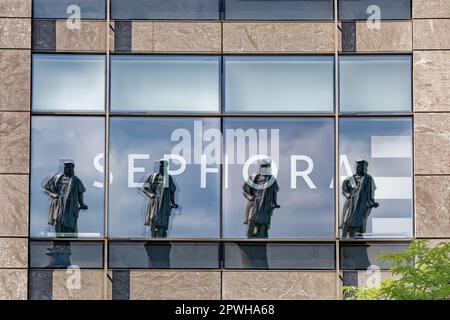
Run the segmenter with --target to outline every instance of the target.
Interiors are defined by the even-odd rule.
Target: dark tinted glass
[[[81,19],[105,19],[106,8],[105,5],[105,0],[33,0],[33,18],[48,18],[57,19],[76,18],[75,16],[78,12]]]
[[[333,0],[225,0],[225,19],[248,20],[333,20]]]
[[[375,18],[378,13],[381,19],[410,19],[411,15],[411,0],[339,0],[339,19],[344,20],[364,20],[371,17]]]
[[[334,244],[309,244],[257,243],[225,243],[224,260],[225,268],[236,269],[335,269],[335,248]]]
[[[47,268],[51,269],[68,268],[89,268],[93,269],[98,268],[103,268],[103,243],[95,242],[89,242],[56,240],[54,241],[30,241],[30,268]]]
[[[361,243],[359,244],[341,244],[340,253],[341,270],[365,270],[370,266],[385,270],[389,269],[391,265],[389,262],[383,262],[376,258],[386,253],[405,251],[409,245],[404,243],[392,244],[387,244]]]
[[[150,19],[154,20],[159,19],[219,19],[219,0],[111,0],[111,19],[123,19],[127,20],[134,19]]]
[[[109,268],[115,269],[126,268],[131,268],[135,269],[144,268],[148,268],[152,269],[157,268],[193,268],[197,269],[210,268],[219,268],[219,245],[214,243],[168,243],[134,242],[111,242],[109,246]]]

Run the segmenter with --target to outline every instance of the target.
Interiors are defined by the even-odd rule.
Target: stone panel
[[[25,269],[20,270],[8,269],[0,269],[0,300],[27,300],[27,270]]]
[[[5,18],[0,19],[0,48],[15,49],[30,49],[31,45],[31,19]]]
[[[450,49],[450,19],[429,19],[427,20],[414,20],[414,49]]]
[[[105,298],[104,293],[104,277],[105,275],[104,270],[53,270],[53,290],[52,294],[53,300],[102,300]],[[80,276],[80,282],[76,281],[78,276]]]
[[[450,176],[416,176],[416,237],[423,238],[431,237],[435,238],[440,237],[450,237]]]
[[[22,268],[27,268],[28,264],[28,239],[24,238],[0,238],[0,268],[9,268],[13,269]]]
[[[299,271],[295,272],[289,271],[285,271],[281,272],[277,271],[243,271],[233,272],[223,272],[223,299],[255,300],[272,299],[336,299],[336,276],[335,272],[322,271],[318,272],[311,272]]]
[[[19,50],[0,50],[0,110],[28,111],[30,108],[30,92],[31,60],[31,55],[29,51]]]
[[[450,111],[450,51],[418,51],[414,53],[414,103],[415,111],[424,111],[428,112],[433,111]]]
[[[333,53],[335,44],[334,40],[335,36],[335,27],[334,23],[279,23],[275,22],[271,23],[233,22],[223,23],[223,49],[225,53]]]
[[[132,24],[131,39],[132,47],[132,51],[153,52],[154,48],[154,23],[147,21],[133,21]]]
[[[0,112],[0,173],[29,173],[29,159],[30,117],[29,113],[21,112]]]
[[[450,5],[449,0],[413,0],[413,18],[450,18]]]
[[[417,113],[415,116],[414,126],[415,134],[415,174],[450,174],[450,113],[435,113],[425,114]]]
[[[6,175],[0,174],[0,236],[28,236],[28,207],[29,179],[28,175]]]
[[[356,46],[357,52],[408,52],[412,51],[412,22],[381,22],[381,29],[369,29],[365,22],[358,22],[356,25]]]
[[[181,299],[185,300],[198,299],[198,300],[209,299],[215,300],[220,298],[220,280],[221,282],[220,272],[210,271],[164,271],[132,271],[130,277],[130,300],[151,300],[174,299]]]
[[[154,52],[184,52],[201,53],[212,52],[219,53],[221,50],[221,23],[186,22],[154,22]],[[146,38],[141,38],[141,41],[145,39],[147,43],[149,41]],[[141,31],[140,36],[144,35]]]
[[[57,20],[56,25],[56,50],[63,51],[87,51],[96,52],[100,51],[102,52],[106,50],[107,42],[107,32],[106,27],[107,25],[105,21],[81,21],[81,29],[71,29],[67,27],[66,20]]]
[[[0,0],[0,17],[31,17],[32,5],[32,0]]]

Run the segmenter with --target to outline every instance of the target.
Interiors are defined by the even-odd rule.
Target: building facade
[[[343,285],[366,286],[390,276],[389,267],[376,259],[382,252],[404,250],[413,238],[447,241],[450,237],[450,9],[450,0],[327,0],[283,2],[275,1],[211,0],[174,1],[77,0],[0,0],[0,299],[342,299]],[[355,174],[355,161],[364,159],[376,186],[363,228],[346,233],[346,190],[341,186]],[[245,198],[243,186],[268,156],[271,160],[270,177],[276,176],[277,190],[270,186],[269,222],[252,222],[246,214],[263,206],[251,203],[261,195],[255,186]],[[173,183],[166,213],[150,206],[160,194],[152,189],[160,160],[171,153],[168,169]],[[53,207],[65,202],[76,186],[76,209],[58,211]],[[73,163],[77,179],[64,180],[63,169]],[[60,213],[76,219],[61,228]],[[169,215],[166,222],[155,222],[155,212]]]

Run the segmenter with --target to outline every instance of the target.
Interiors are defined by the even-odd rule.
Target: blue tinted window
[[[355,222],[349,223],[354,227],[363,227],[363,230],[359,230],[353,235],[343,235],[341,229],[341,236],[347,237],[378,238],[411,238],[413,234],[413,199],[412,120],[408,118],[346,118],[340,120],[340,151],[340,181],[341,199],[340,216],[341,224],[347,220],[344,216],[346,205],[352,206],[350,202],[345,202],[351,190],[343,190],[346,177],[350,179],[356,172],[356,161],[361,159],[367,161],[367,174],[372,176],[374,184],[373,189],[374,201],[379,205],[370,210],[360,209],[362,205],[355,205],[355,209],[350,211],[357,217],[361,214],[366,216],[363,221],[357,222],[359,218],[355,218]],[[342,190],[348,194],[344,197]],[[368,199],[365,195],[363,199]]]
[[[362,113],[379,112],[410,112],[412,108],[412,61],[410,56],[340,56],[339,61],[340,111],[343,112]]]
[[[76,111],[95,111],[100,112],[105,110],[105,57],[102,55],[80,55],[76,54],[72,55],[62,54],[33,54],[32,107],[33,111],[57,111],[61,112]]]
[[[404,243],[399,243],[395,244],[389,243],[370,243],[348,244],[343,244],[342,242],[340,249],[340,260],[341,264],[340,268],[343,270],[366,270],[370,267],[375,269],[377,267],[382,270],[386,270],[391,267],[391,263],[380,260],[379,257],[387,253],[404,251],[408,248],[408,244]]]
[[[219,238],[220,191],[220,174],[218,170],[220,162],[220,120],[215,118],[129,118],[115,117],[110,119],[110,172],[113,178],[109,191],[109,237],[126,237],[210,238]],[[173,193],[173,200],[179,207],[165,212],[165,235],[154,235],[152,227],[154,223],[152,210],[148,211],[150,203],[154,203],[151,197],[144,193],[143,186],[157,183],[150,175],[159,172],[159,160],[170,154],[177,154],[185,160],[185,169],[178,160],[169,161],[168,172],[172,177],[174,189],[168,181],[168,192]],[[208,168],[217,172],[207,173],[202,181],[201,154],[204,154]]]
[[[30,232],[32,237],[54,237],[63,236],[67,237],[92,238],[103,236],[104,206],[103,171],[103,163],[105,128],[104,118],[98,117],[48,117],[34,116],[32,120],[31,135],[31,187]],[[63,186],[64,162],[74,162],[74,174],[78,181],[71,179]],[[76,208],[82,206],[76,201],[80,199],[79,193],[83,195],[83,199],[88,208],[76,212]],[[62,203],[71,203],[70,208],[61,210],[56,208],[66,208]],[[59,216],[66,216],[68,220],[59,220]],[[64,226],[62,230],[57,229]]]
[[[74,266],[81,268],[103,268],[103,243],[84,241],[68,241],[57,240],[53,241],[30,241],[30,267],[33,268],[65,269]]]
[[[268,112],[333,112],[334,96],[334,57],[311,56],[301,57],[266,57],[224,57],[225,83],[225,108],[227,112],[245,113],[257,112],[261,113]]]
[[[166,269],[171,268],[210,269],[219,268],[219,244],[215,243],[178,243],[174,242],[170,243],[140,242],[112,242],[109,246],[109,268],[115,269],[128,268],[133,268]]]
[[[318,269],[335,269],[335,246],[332,244],[311,244],[263,243],[225,243],[224,260],[225,268],[236,269],[307,269],[311,270]]]
[[[339,0],[339,20],[364,20],[370,17],[375,17],[379,15],[381,19],[410,19],[411,15],[411,0]]]
[[[219,19],[219,0],[111,0],[111,19],[118,19],[132,20],[141,19],[148,19],[152,20],[161,19]]]
[[[75,16],[73,14],[79,14],[80,19],[105,19],[106,8],[105,5],[105,0],[33,0],[33,18],[64,19]]]
[[[112,56],[111,61],[111,111],[118,111],[143,112],[147,111],[174,112],[217,112],[219,108],[219,90],[220,62],[219,57],[185,56]]]
[[[248,20],[333,20],[333,0],[225,0],[225,19]]]
[[[250,177],[261,172],[260,165],[254,156],[270,157],[272,161],[270,172],[273,177],[278,168],[276,182],[279,190],[270,191],[275,182],[268,189],[271,195],[265,199],[273,199],[276,193],[276,200],[265,204],[269,209],[277,203],[281,207],[273,209],[270,222],[260,222],[269,226],[266,237],[273,238],[334,238],[334,192],[331,186],[334,174],[334,126],[333,119],[303,118],[225,118],[224,123],[224,150],[227,161],[224,166],[223,183],[223,237],[228,238],[250,238],[255,232],[251,222],[259,202],[263,196],[251,189],[244,194],[247,177],[243,175],[244,163],[254,161],[247,172]],[[246,196],[253,191],[253,195]]]

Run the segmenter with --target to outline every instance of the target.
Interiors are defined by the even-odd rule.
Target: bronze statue
[[[79,210],[87,210],[88,206],[84,202],[84,197],[83,195],[86,190],[82,182],[78,177],[74,175],[74,168],[75,166],[73,162],[64,162],[64,170],[63,174],[58,174],[49,179],[44,186],[44,192],[51,197],[51,201],[48,216],[48,224],[54,227],[57,235],[72,234],[76,235],[78,231],[77,228],[77,222],[79,215]]]
[[[248,224],[248,229],[247,236],[250,238],[267,238],[273,212],[273,210],[280,207],[277,203],[277,193],[279,189],[276,179],[270,172],[271,164],[270,159],[263,159],[260,164],[260,172],[251,176],[247,182],[243,186],[243,195],[248,201],[245,213],[244,224]]]
[[[380,205],[374,200],[374,195],[376,188],[373,177],[368,174],[367,173],[368,162],[364,160],[358,160],[356,163],[356,174],[346,178],[342,185],[342,192],[346,199],[343,209],[343,217],[341,226],[343,238],[354,238],[366,232],[366,226],[367,220],[371,212],[372,208],[376,208]]]
[[[151,233],[152,237],[167,237],[167,232],[169,225],[169,220],[172,208],[178,208],[178,206],[175,202],[175,195],[176,187],[172,177],[167,173],[168,165],[168,161],[163,159],[159,161],[159,172],[150,175],[146,181],[143,190],[144,194],[150,198],[147,208],[147,212],[144,225],[151,227]]]

